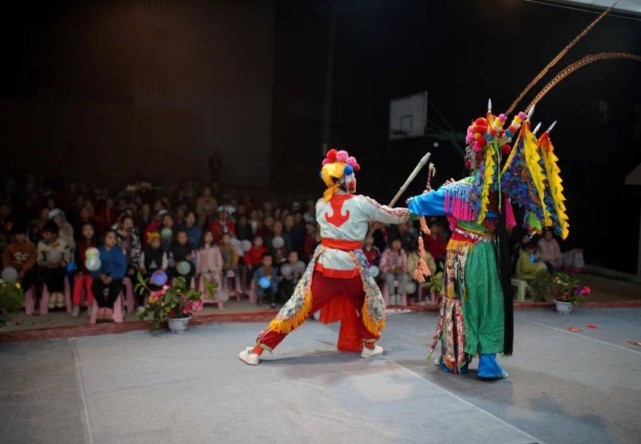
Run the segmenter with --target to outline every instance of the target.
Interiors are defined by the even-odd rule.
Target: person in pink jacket
[[[400,238],[394,238],[391,242],[389,247],[382,254],[379,267],[384,277],[390,296],[390,305],[400,305],[406,292],[407,285],[410,281],[410,277],[408,273],[408,258],[406,252],[401,248],[402,242]],[[396,280],[399,284],[396,289],[395,285]]]
[[[204,280],[215,281],[220,285],[222,284],[222,270],[223,262],[220,250],[214,243],[213,235],[210,231],[206,231],[203,236],[202,243],[196,254],[196,275],[197,281],[201,290],[204,288]]]

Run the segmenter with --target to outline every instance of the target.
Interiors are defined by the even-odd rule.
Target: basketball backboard
[[[413,95],[390,100],[390,116],[389,139],[392,140],[421,137],[425,135],[427,120],[427,104],[428,96],[426,91]]]

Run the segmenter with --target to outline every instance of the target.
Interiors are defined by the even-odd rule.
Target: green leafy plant
[[[170,318],[179,318],[190,317],[192,313],[202,310],[203,306],[202,296],[202,292],[198,290],[189,288],[184,277],[180,277],[176,278],[173,285],[165,285],[159,290],[153,290],[148,287],[148,281],[145,281],[138,272],[136,290],[138,292],[143,292],[148,295],[146,299],[145,307],[137,313],[140,320],[145,320],[151,316],[150,330],[153,332],[159,328],[161,323]]]
[[[580,304],[584,302],[591,292],[591,288],[587,286],[582,286],[578,277],[569,274],[564,272],[555,272],[551,274],[546,272],[542,272],[529,284],[537,294],[543,296],[547,299]]]
[[[443,263],[439,261],[437,271],[434,275],[432,275],[429,281],[426,285],[431,294],[435,294],[442,295],[444,288],[444,280]]]
[[[215,292],[219,285],[217,281],[213,279],[211,279],[203,278],[204,286],[203,284],[204,290],[204,295],[205,295],[207,299],[214,299]]]
[[[0,279],[0,325],[6,325],[6,315],[17,312],[22,308],[24,301],[24,292],[19,283],[8,283]]]

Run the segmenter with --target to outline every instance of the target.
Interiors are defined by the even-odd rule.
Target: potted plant
[[[178,332],[186,330],[189,321],[193,313],[202,310],[203,306],[202,296],[202,292],[198,290],[189,288],[184,277],[177,277],[172,286],[166,285],[159,290],[155,291],[149,288],[146,282],[139,273],[136,291],[146,291],[148,295],[146,302],[145,307],[138,312],[138,316],[140,320],[145,320],[151,315],[150,331],[156,331],[160,326],[161,322],[167,321],[169,330],[174,332]]]
[[[440,261],[438,265],[438,270],[435,274],[431,276],[430,280],[426,283],[426,287],[432,296],[431,298],[434,303],[438,304],[439,296],[442,296],[444,287],[444,279],[443,266]]]
[[[16,282],[11,283],[4,280],[0,279],[0,326],[4,326],[7,322],[6,315],[12,313],[19,311],[22,307],[24,302],[24,294],[20,284]]]
[[[567,273],[563,272],[555,272],[551,274],[543,273],[537,276],[531,285],[539,295],[549,296],[555,304],[556,311],[563,314],[569,314],[572,310],[575,304],[582,304],[591,292],[591,288],[587,286],[581,286],[578,278]]]

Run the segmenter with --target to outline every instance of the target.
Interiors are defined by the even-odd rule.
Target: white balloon
[[[85,264],[87,270],[94,272],[99,270],[101,267],[101,261],[99,257],[90,257],[86,259]]]
[[[272,241],[272,244],[274,248],[278,249],[282,248],[285,244],[285,243],[284,239],[280,236],[276,236],[278,237],[274,237]]]
[[[216,300],[223,302],[225,302],[229,301],[230,295],[228,290],[224,289],[221,289],[216,292]]]
[[[291,277],[291,276],[293,272],[293,268],[292,266],[288,264],[284,264],[281,268],[281,273],[284,277],[288,278]]]
[[[241,246],[240,245],[236,245],[235,247],[238,255],[242,257],[244,254],[244,252]]]
[[[376,266],[370,266],[369,269],[369,275],[374,278],[378,276],[380,271],[378,267]]]
[[[406,286],[405,291],[406,289],[406,293],[413,294],[416,290],[417,288],[415,283],[413,282],[409,282]]]
[[[16,269],[11,267],[8,267],[3,270],[2,271],[1,276],[2,280],[9,284],[15,283],[18,277],[18,273]]]
[[[298,273],[302,273],[305,271],[306,267],[305,263],[302,261],[298,261],[294,266],[294,270]]]
[[[99,251],[97,248],[93,247],[89,248],[85,251],[85,256],[86,258],[91,257],[95,257],[99,256]]]
[[[231,245],[233,245],[237,247],[240,247],[241,243],[236,237],[233,237],[231,240]]]
[[[166,240],[171,238],[173,235],[173,233],[171,229],[169,228],[163,228],[160,233],[162,238]]]
[[[245,252],[249,251],[252,247],[252,245],[250,241],[248,240],[243,240],[241,243],[241,247],[244,252]]]

